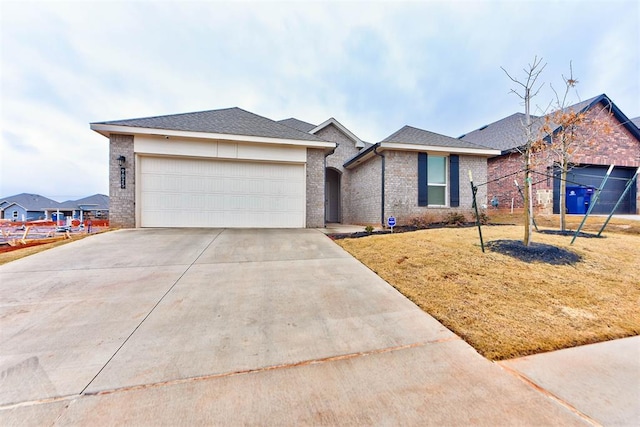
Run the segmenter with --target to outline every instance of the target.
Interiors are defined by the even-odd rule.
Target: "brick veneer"
[[[337,146],[334,152],[326,158],[326,167],[336,169],[340,174],[340,222],[345,222],[345,212],[351,211],[350,202],[351,204],[350,191],[351,175],[349,170],[346,170],[343,166],[345,161],[356,155],[359,151],[354,142],[335,126],[330,124],[315,134],[326,141],[336,142]]]
[[[109,211],[110,226],[117,228],[133,228],[136,226],[135,221],[135,171],[134,138],[132,135],[128,135],[110,134],[109,157]],[[122,189],[120,181],[120,168],[117,158],[122,155],[126,158],[126,188]]]
[[[588,135],[590,143],[583,146],[580,150],[575,152],[572,162],[578,164],[591,165],[636,167],[640,166],[640,142],[611,114],[603,114],[601,108],[595,107],[588,112],[587,121],[596,119],[605,124],[612,130],[608,133],[600,132],[595,135]],[[542,174],[547,173],[547,168],[552,167],[554,159],[550,158],[549,151],[537,152],[532,158],[533,170],[539,172],[532,174],[534,184],[533,191],[534,210],[544,213],[552,213],[553,201],[553,178],[546,179]],[[497,196],[501,207],[510,207],[513,197],[515,208],[523,208],[522,199],[514,183],[514,178],[522,185],[525,173],[521,172],[489,184],[489,198]],[[522,155],[518,153],[513,153],[489,159],[488,166],[488,176],[494,179],[508,175],[522,170],[524,165]],[[637,213],[640,213],[640,186],[636,182]]]
[[[343,210],[343,220],[345,223],[358,224],[374,224],[379,225],[381,221],[381,158],[376,156],[356,168],[349,171],[349,196],[350,202],[347,209]]]
[[[322,149],[317,149],[307,148],[306,181],[306,228],[324,227],[324,222],[325,175],[324,160],[325,156]]]

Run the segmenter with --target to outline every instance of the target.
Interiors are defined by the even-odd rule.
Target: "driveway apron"
[[[507,423],[583,425],[588,420],[478,355],[474,350],[317,230],[191,229],[143,229],[105,233],[0,266],[0,424],[54,425],[129,424],[500,424]]]

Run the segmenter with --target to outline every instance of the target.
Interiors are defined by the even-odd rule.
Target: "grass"
[[[533,241],[569,249],[583,258],[573,266],[555,266],[539,263],[526,263],[495,252],[482,253],[476,228],[445,228],[390,235],[379,235],[355,239],[344,239],[336,242],[419,306],[461,337],[489,359],[500,360],[640,334],[640,254],[640,222],[615,221],[615,227],[620,227],[621,233],[605,232],[606,238],[596,239],[579,238],[570,246],[571,237],[534,233]],[[504,239],[522,239],[522,226],[483,226],[485,241]],[[589,224],[586,231],[597,231],[604,219]],[[539,218],[538,224],[541,228],[545,222]]]

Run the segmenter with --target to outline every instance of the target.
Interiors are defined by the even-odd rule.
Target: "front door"
[[[336,223],[340,222],[340,174],[336,169],[327,168],[325,175],[325,221],[329,223]]]

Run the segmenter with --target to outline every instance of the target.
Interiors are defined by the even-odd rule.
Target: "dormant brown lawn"
[[[476,228],[444,228],[389,235],[378,235],[357,239],[343,239],[336,242],[419,306],[469,343],[488,359],[499,360],[640,334],[640,236],[636,234],[604,233],[607,238],[595,239],[578,238],[570,247],[570,237],[534,233],[533,241],[570,249],[582,257],[582,261],[572,266],[556,266],[538,263],[526,263],[495,252],[482,253]],[[504,239],[522,239],[522,226],[485,226],[483,230],[485,241]]]

